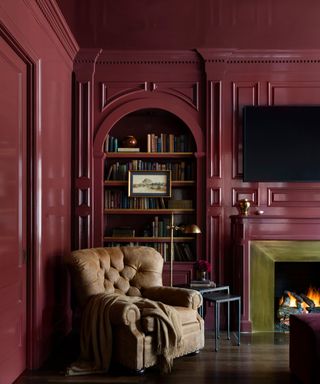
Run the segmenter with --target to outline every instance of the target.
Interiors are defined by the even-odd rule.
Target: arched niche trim
[[[160,109],[169,112],[177,117],[188,127],[194,138],[196,146],[197,156],[204,156],[203,139],[203,133],[198,123],[193,115],[194,111],[191,112],[191,108],[186,108],[186,105],[173,97],[167,96],[165,100],[149,96],[149,97],[126,102],[121,105],[108,114],[99,127],[95,136],[94,140],[93,153],[94,157],[100,157],[104,149],[104,142],[107,134],[117,122],[127,115],[138,110],[153,109]]]

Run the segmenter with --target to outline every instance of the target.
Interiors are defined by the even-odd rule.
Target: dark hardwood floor
[[[41,370],[27,373],[18,379],[14,384],[43,384],[48,383],[52,384],[71,383],[75,384],[86,383],[115,383],[122,384],[139,383],[154,384],[163,383],[167,384],[190,383],[194,384],[208,383],[227,384],[231,383],[244,384],[291,384],[296,383],[289,373],[289,333],[265,333],[241,334],[241,345],[237,347],[235,337],[230,341],[226,340],[223,333],[219,352],[214,352],[214,345],[213,332],[206,332],[206,346],[198,355],[182,357],[174,360],[173,371],[168,375],[161,375],[156,367],[147,369],[143,376],[131,376],[122,372],[115,372],[105,375],[76,376],[68,377],[64,376],[62,372],[69,361],[74,358],[66,346],[53,357]]]

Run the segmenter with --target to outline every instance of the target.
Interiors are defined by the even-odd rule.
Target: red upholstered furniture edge
[[[304,384],[311,384],[320,383],[320,375],[319,371],[320,363],[320,314],[309,314],[290,315],[290,325],[289,364],[291,373]]]

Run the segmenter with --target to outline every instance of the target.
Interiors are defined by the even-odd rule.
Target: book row
[[[121,190],[116,190],[106,189],[104,197],[104,205],[105,209],[193,209],[193,200],[179,199],[180,200],[170,199],[166,200],[163,198],[141,197],[129,197],[127,191]]]
[[[186,134],[178,135],[163,133],[158,134],[150,133],[146,137],[147,142],[146,144],[147,152],[153,153],[156,152],[191,152],[191,144],[190,139]],[[119,152],[123,150],[133,152],[139,152],[141,148],[121,148],[121,141],[116,137],[108,135],[105,141],[105,152]]]
[[[162,256],[165,262],[170,262],[170,252],[171,252],[169,243],[156,243],[158,242],[150,243],[137,242],[131,241],[126,243],[114,241],[115,242],[107,242],[105,246],[111,247],[115,247],[127,245],[132,246],[145,246],[152,247],[158,251]],[[187,243],[174,243],[174,261],[193,262],[196,260],[192,252],[190,245]]]
[[[127,191],[117,190],[105,190],[105,209],[166,209],[165,203],[163,198],[136,197],[128,197]]]
[[[157,171],[170,170],[171,172],[171,179],[180,181],[189,180],[193,180],[195,176],[194,168],[194,164],[191,164],[184,161],[174,162],[162,162],[164,163],[156,162],[144,161],[136,159],[126,163],[116,162],[108,166],[107,160],[105,163],[105,180],[128,180],[128,170],[135,170],[148,171],[153,170]]]

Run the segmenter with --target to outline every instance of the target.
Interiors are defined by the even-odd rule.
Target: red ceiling
[[[298,0],[90,0],[57,0],[81,48],[127,49],[177,49],[212,48],[273,49],[316,49],[320,47],[320,2],[316,0],[309,0],[305,2]]]

